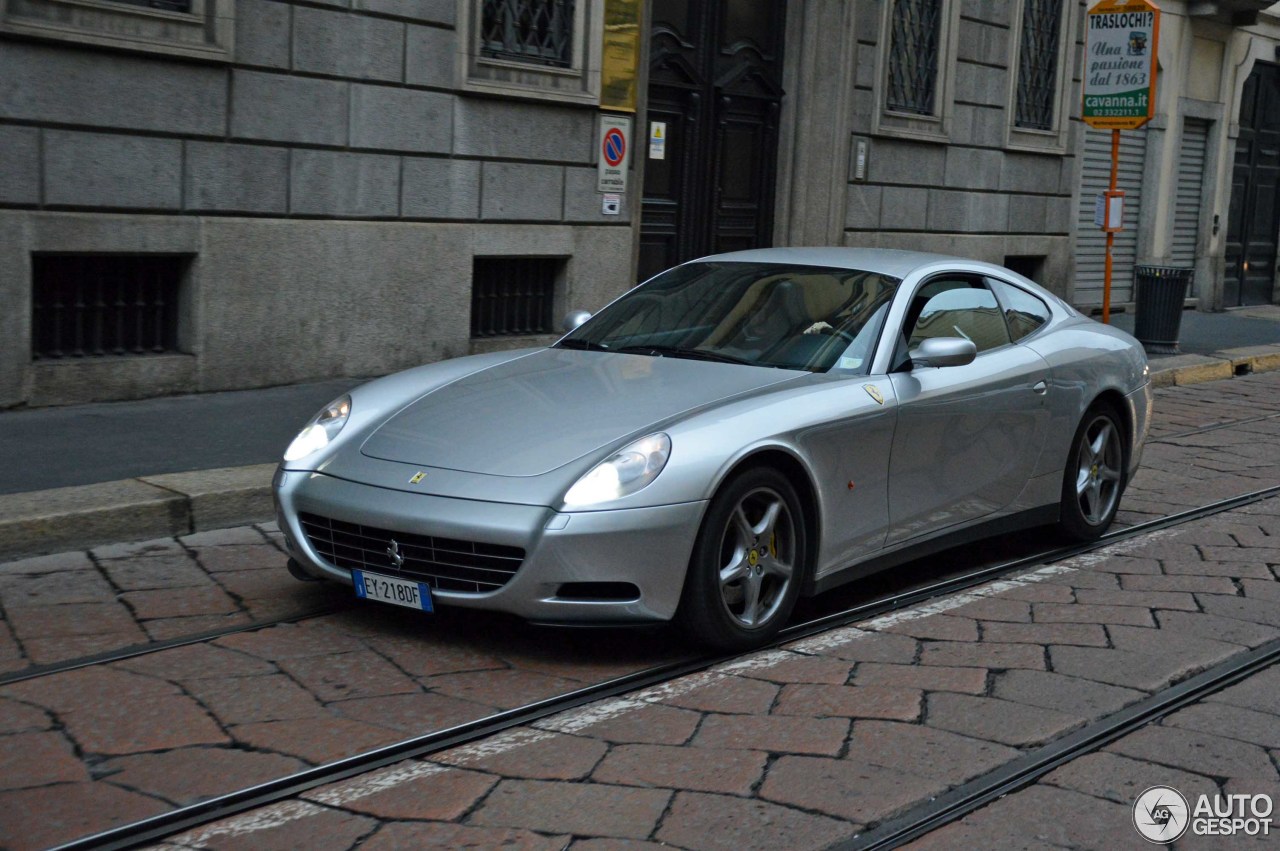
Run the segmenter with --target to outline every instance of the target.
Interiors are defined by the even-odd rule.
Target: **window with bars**
[[[936,114],[937,83],[942,19],[942,0],[895,0],[892,8],[887,80],[886,107],[892,111],[932,116]]]
[[[556,282],[565,261],[557,258],[474,258],[471,310],[471,332],[473,338],[546,334],[554,332],[553,313]]]
[[[188,12],[192,12],[192,0],[112,0],[112,2],[122,3],[167,11]]]
[[[483,0],[480,27],[481,54],[486,57],[524,62],[554,67],[569,68],[573,62],[574,0]]]
[[[38,360],[128,355],[139,356],[178,352],[179,292],[190,258],[171,255],[76,255],[38,254],[32,256],[32,358]]]
[[[1062,24],[1062,0],[1025,0],[1023,8],[1021,41],[1016,96],[1015,123],[1017,127],[1038,130],[1050,130],[1054,128],[1060,36]]]

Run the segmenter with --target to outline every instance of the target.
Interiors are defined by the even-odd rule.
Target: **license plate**
[[[353,569],[352,574],[355,592],[358,597],[416,609],[428,612],[433,611],[430,589],[425,583],[415,582]]]

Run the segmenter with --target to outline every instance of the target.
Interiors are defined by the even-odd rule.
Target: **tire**
[[[1087,410],[1074,436],[1064,472],[1060,513],[1060,526],[1067,535],[1074,539],[1084,541],[1095,540],[1105,533],[1115,517],[1125,485],[1125,449],[1123,433],[1119,419],[1110,407],[1096,404]]]
[[[765,643],[778,633],[791,614],[804,578],[808,552],[803,509],[795,489],[785,476],[774,468],[761,467],[748,470],[731,478],[712,499],[696,539],[676,619],[680,627],[697,646],[729,651],[745,650]]]

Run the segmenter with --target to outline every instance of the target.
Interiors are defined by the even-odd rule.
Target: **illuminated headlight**
[[[284,453],[284,461],[297,461],[325,448],[339,433],[347,421],[351,410],[351,399],[349,395],[344,395],[331,403],[323,409],[308,423],[291,443]]]
[[[629,445],[595,467],[576,482],[565,495],[564,504],[569,507],[587,506],[617,499],[638,491],[652,482],[664,468],[671,452],[671,440],[666,434],[659,433],[645,437]]]

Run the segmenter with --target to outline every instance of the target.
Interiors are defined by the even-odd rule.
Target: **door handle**
[[[1043,395],[1047,392],[1048,386],[1046,381],[1042,380],[1033,385],[1032,390],[1038,395]]]

